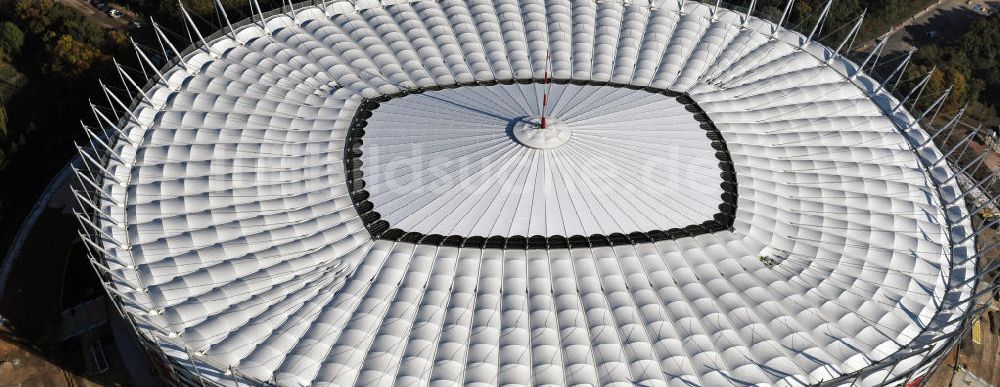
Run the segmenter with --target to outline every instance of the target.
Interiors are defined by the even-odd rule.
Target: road
[[[88,20],[102,27],[106,28],[121,29],[123,30],[128,29],[129,20],[125,18],[113,18],[91,6],[87,0],[56,0],[56,2],[67,6],[77,11]]]

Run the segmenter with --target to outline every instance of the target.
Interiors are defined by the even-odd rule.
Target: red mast
[[[546,117],[548,101],[548,96],[550,88],[549,65],[550,67],[550,56],[551,52],[547,50],[546,60],[546,64],[543,81],[544,88],[542,109],[540,121],[540,128],[545,129],[547,125]]]

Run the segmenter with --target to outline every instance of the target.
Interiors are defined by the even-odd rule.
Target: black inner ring
[[[543,83],[537,79],[520,79],[470,83],[412,89],[402,92],[363,100],[351,123],[346,140],[344,160],[348,187],[353,203],[369,233],[376,239],[442,246],[484,248],[527,249],[591,247],[622,245],[675,239],[732,229],[735,218],[738,194],[736,176],[726,143],[721,133],[700,107],[686,94],[654,88],[603,82],[553,79],[552,83],[586,86],[603,86],[641,90],[673,97],[692,114],[711,141],[720,170],[722,194],[718,212],[708,221],[679,228],[621,233],[564,236],[560,235],[544,236],[490,236],[426,234],[395,228],[377,212],[375,206],[369,199],[370,193],[366,191],[362,159],[365,128],[380,104],[390,100],[424,92],[465,87]]]

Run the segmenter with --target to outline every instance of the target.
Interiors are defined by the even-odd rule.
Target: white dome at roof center
[[[546,124],[543,128],[540,117],[539,118],[527,119],[516,122],[511,130],[512,139],[524,146],[535,149],[551,149],[559,147],[568,142],[572,136],[572,128],[556,120],[547,118]]]

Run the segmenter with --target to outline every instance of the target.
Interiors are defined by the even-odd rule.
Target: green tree
[[[24,43],[24,33],[14,24],[8,21],[0,25],[0,60],[11,61],[20,51]]]
[[[53,11],[55,7],[55,0],[18,0],[15,4],[14,13],[19,21],[26,27],[29,33],[40,35],[52,24],[54,20]]]
[[[968,83],[962,72],[955,68],[949,68],[947,71],[946,77],[952,88],[951,94],[947,100],[944,103],[943,107],[944,111],[957,111],[968,99]]]
[[[43,70],[52,78],[71,79],[76,78],[89,71],[98,61],[103,60],[104,54],[92,46],[76,40],[72,36],[65,34],[57,35],[51,33],[46,38],[46,51],[49,57],[48,63],[44,65]]]

